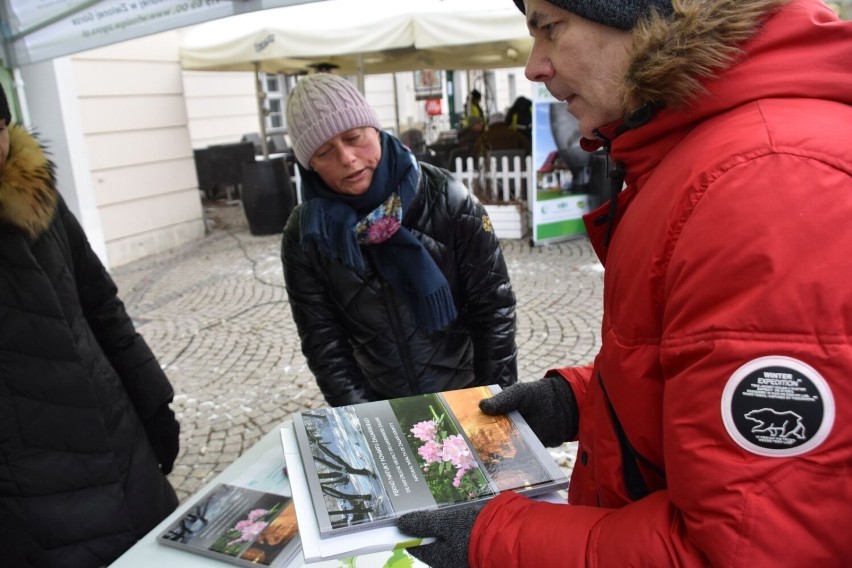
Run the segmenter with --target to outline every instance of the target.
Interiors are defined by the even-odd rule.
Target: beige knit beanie
[[[296,159],[304,168],[310,170],[309,162],[318,148],[332,138],[354,128],[369,126],[381,130],[380,122],[375,112],[355,86],[342,77],[328,73],[319,73],[301,78],[289,95],[287,103],[287,126]]]

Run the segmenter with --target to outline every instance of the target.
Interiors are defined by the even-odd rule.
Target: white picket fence
[[[465,158],[456,158],[452,171],[455,177],[464,184],[485,203],[498,203],[507,204],[512,203],[527,202],[527,191],[534,186],[535,180],[532,168],[532,158],[528,156],[524,158],[517,156],[511,158],[503,156],[498,159],[493,157],[475,159],[471,157]]]
[[[528,198],[527,193],[529,189],[535,187],[535,179],[530,155],[524,158],[517,156],[510,158],[503,156],[498,160],[494,158],[456,158],[451,171],[456,179],[462,182],[485,203],[499,203],[503,204],[526,203]],[[298,168],[291,175],[291,180],[296,191],[297,199],[301,203],[301,198],[299,190],[300,178]]]
[[[529,224],[527,205],[529,192],[535,187],[535,179],[530,155],[524,158],[517,156],[510,158],[503,155],[499,160],[493,157],[488,159],[456,158],[451,171],[456,179],[462,182],[486,207],[495,232],[499,238],[512,239],[525,238]],[[297,201],[301,203],[301,196],[298,190],[300,182],[298,167],[291,177],[296,193]]]

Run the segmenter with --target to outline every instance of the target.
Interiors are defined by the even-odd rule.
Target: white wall
[[[183,71],[184,99],[192,148],[203,148],[212,145],[238,142],[245,133],[260,133],[254,74],[249,72],[231,72],[225,73],[190,71]]]
[[[106,251],[110,265],[116,266],[162,251],[203,236],[204,226],[189,132],[176,32],[167,32],[81,53],[72,57],[74,81],[91,184],[102,227]]]
[[[250,72],[218,72],[184,71],[183,78],[189,129],[193,148],[202,148],[209,145],[238,142],[244,133],[259,133],[254,74]],[[402,72],[394,74],[368,75],[364,78],[365,95],[376,111],[383,128],[393,128],[397,134],[409,128],[427,129],[429,118],[425,110],[425,102],[415,100],[414,77],[412,72]],[[495,91],[488,93],[489,100],[499,112],[505,112],[517,96],[523,95],[532,100],[532,84],[523,76],[523,68],[493,70]],[[456,71],[455,76],[460,91],[465,94],[469,91],[468,84],[481,85],[480,72]],[[464,96],[456,96],[456,112],[463,111]],[[449,112],[446,97],[443,102],[444,111]],[[514,82],[514,96],[510,84]],[[395,102],[398,110],[394,110]]]
[[[204,235],[204,220],[192,149],[239,141],[245,133],[259,132],[254,73],[183,72],[178,61],[180,31],[175,30],[21,68],[30,122],[50,145],[57,166],[59,187],[106,266],[118,266],[199,238]],[[423,101],[415,101],[413,72],[366,76],[365,94],[377,111],[383,126],[399,132],[411,127],[422,128],[434,136],[447,122],[429,121]],[[520,70],[495,70],[495,102],[501,110],[512,103],[507,73],[516,73],[516,95],[532,89]],[[456,75],[457,93],[469,90],[466,79],[472,74],[460,70]],[[464,100],[457,96],[457,110],[461,110]]]

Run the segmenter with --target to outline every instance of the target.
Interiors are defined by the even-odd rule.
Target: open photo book
[[[426,543],[400,533],[395,527],[396,519],[408,511],[461,507],[487,500],[506,490],[559,502],[558,490],[566,488],[569,479],[517,412],[493,417],[480,412],[478,402],[500,391],[498,386],[487,386],[332,408],[323,408],[293,415],[292,425],[282,429],[282,441],[306,563]]]

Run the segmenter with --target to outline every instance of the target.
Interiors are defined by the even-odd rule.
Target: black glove
[[[533,382],[517,383],[491,397],[480,401],[479,406],[484,413],[491,415],[505,414],[516,409],[525,420],[545,447],[556,447],[574,438],[578,429],[578,415],[576,401],[571,388],[567,381],[559,375],[545,378]]]
[[[405,534],[421,538],[436,537],[436,542],[406,549],[408,553],[429,566],[441,568],[468,568],[468,550],[472,528],[479,513],[484,506],[485,502],[463,507],[456,507],[446,510],[421,511],[404,514],[397,520],[397,527]]]
[[[158,461],[162,472],[165,476],[172,471],[174,463],[179,451],[179,438],[180,426],[168,404],[163,404],[149,417],[142,422],[150,444]]]

